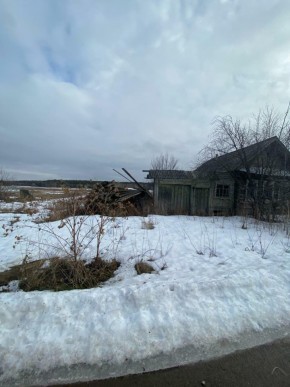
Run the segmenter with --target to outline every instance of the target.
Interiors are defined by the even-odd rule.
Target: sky
[[[123,180],[113,170],[125,167],[139,180],[145,180],[143,169],[149,169],[151,160],[162,153],[168,153],[179,159],[179,168],[190,169],[199,151],[209,141],[214,117],[229,115],[246,120],[268,104],[282,113],[286,110],[290,96],[290,2],[286,0],[26,0],[0,0],[0,166],[15,179],[72,179]]]

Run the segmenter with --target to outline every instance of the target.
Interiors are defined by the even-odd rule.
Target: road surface
[[[226,356],[208,361],[200,362],[190,365],[181,366],[163,370],[102,380],[70,384],[65,384],[65,386],[80,387],[149,387],[163,387],[167,386],[176,387],[194,386],[217,387],[242,387],[246,386],[257,387],[290,387],[290,338],[285,338],[273,342],[245,350],[237,351]]]

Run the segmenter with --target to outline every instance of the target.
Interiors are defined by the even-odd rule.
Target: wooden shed
[[[213,179],[207,178],[200,178],[193,172],[189,171],[171,170],[173,171],[154,170],[148,171],[147,179],[153,179],[154,183],[153,187],[155,210],[161,214],[169,214],[198,215],[205,216],[211,214],[231,214],[234,200],[234,182],[225,174],[221,174]]]
[[[211,159],[202,164],[194,171],[172,170],[147,170],[147,179],[152,179],[154,186],[154,200],[155,210],[161,214],[213,215],[224,215],[247,214],[256,215],[253,203],[259,197],[259,210],[267,209],[269,214],[281,209],[282,204],[286,206],[290,204],[290,153],[276,136],[236,151]]]

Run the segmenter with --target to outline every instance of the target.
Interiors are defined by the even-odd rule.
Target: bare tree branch
[[[273,186],[275,178],[272,176],[278,176],[284,179],[289,169],[289,160],[288,156],[279,156],[274,147],[269,150],[265,150],[264,145],[266,140],[275,136],[281,141],[288,150],[290,150],[290,122],[288,118],[290,110],[290,101],[283,116],[272,107],[267,106],[255,115],[246,123],[234,118],[230,115],[222,117],[216,117],[213,122],[213,130],[208,145],[203,148],[199,154],[198,167],[209,159],[236,151],[234,156],[239,165],[238,170],[243,173],[248,185],[250,198],[255,212],[261,215],[265,212],[265,203],[272,200],[272,208],[275,204],[273,199],[274,193],[269,199],[269,193]],[[228,158],[221,157],[217,159],[220,169],[232,175],[233,171],[227,163]],[[280,196],[287,197],[286,186],[280,179]],[[255,144],[254,153],[249,150],[248,146]]]
[[[216,156],[231,152],[237,150],[241,150],[247,146],[257,143],[273,136],[277,136],[281,142],[285,145],[287,149],[290,149],[290,122],[288,118],[290,110],[290,101],[283,116],[280,114],[272,107],[267,106],[261,110],[248,121],[247,124],[242,123],[239,119],[235,119],[230,115],[222,117],[220,116],[216,117],[212,122],[213,130],[210,137],[211,139],[208,144],[200,151],[197,164],[199,165],[203,162]]]
[[[174,170],[178,169],[178,160],[172,155],[168,155],[170,154],[166,153],[158,156],[151,160],[151,169],[154,170]]]

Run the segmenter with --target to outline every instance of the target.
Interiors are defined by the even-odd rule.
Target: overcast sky
[[[0,166],[17,179],[75,178],[80,179],[119,179],[111,169],[125,167],[139,179],[143,179],[142,169],[149,169],[151,158],[165,151],[179,159],[181,168],[189,169],[197,153],[208,140],[211,129],[211,123],[215,116],[228,114],[242,118],[249,117],[267,104],[282,112],[286,109],[290,95],[290,0],[55,0],[0,0]]]

